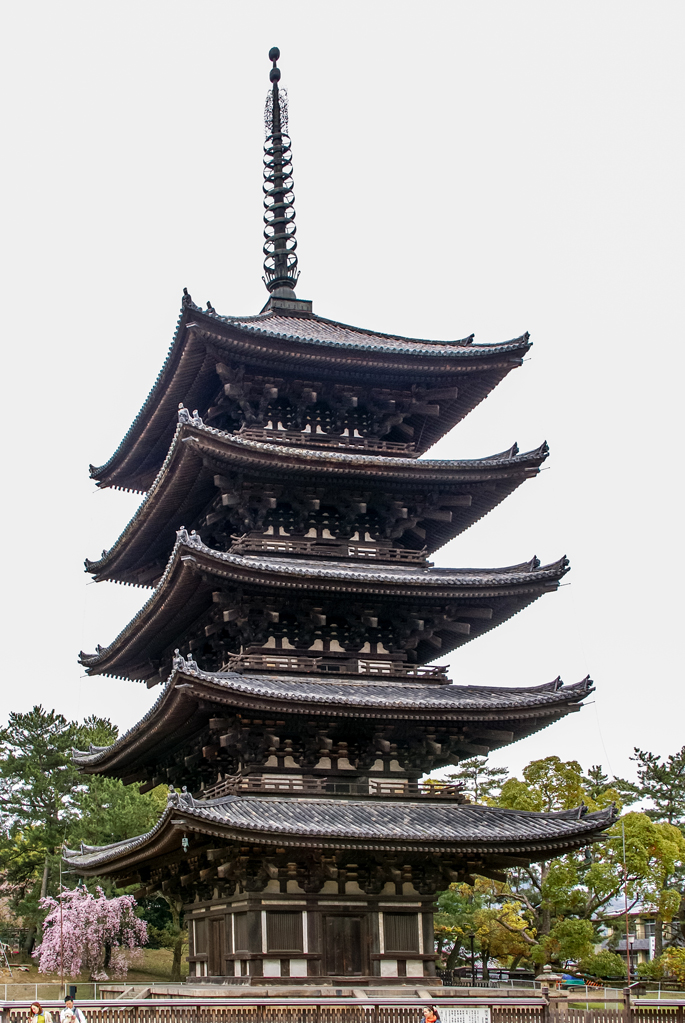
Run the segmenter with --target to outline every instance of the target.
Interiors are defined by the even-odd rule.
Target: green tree
[[[593,765],[588,771],[583,780],[586,792],[593,801],[599,805],[605,805],[604,800],[607,793],[611,792],[612,799],[614,798],[614,794],[617,790],[616,780],[610,780],[608,775],[604,771],[601,765]]]
[[[489,961],[496,959],[514,969],[536,941],[518,902],[511,899],[508,886],[476,875],[474,885],[455,883],[438,897],[439,911],[435,918],[435,931],[437,951],[446,957],[444,966],[450,970],[460,961],[470,960],[471,935],[474,952],[481,960],[483,975],[487,980]]]
[[[681,985],[685,984],[685,948],[681,947],[671,947],[666,949],[661,957],[660,961],[663,966],[664,974],[675,979]]]
[[[652,790],[658,814],[630,812],[613,825],[602,842],[553,860],[508,870],[508,885],[496,888],[496,899],[484,897],[485,887],[494,883],[479,878],[470,897],[466,886],[459,886],[441,905],[436,937],[454,962],[458,960],[467,933],[482,933],[476,942],[480,957],[489,946],[491,956],[500,957],[507,944],[496,935],[508,929],[514,942],[527,946],[522,958],[538,965],[548,962],[560,965],[589,960],[609,918],[606,906],[623,891],[624,832],[629,902],[648,905],[657,913],[657,949],[661,925],[680,911],[685,845],[683,834],[667,817],[675,818],[676,799],[673,794],[656,805],[657,790]],[[571,809],[584,803],[591,811],[615,802],[620,806],[619,780],[611,780],[598,764],[584,774],[579,763],[553,756],[528,763],[520,778],[508,777],[497,796],[492,789],[487,799],[494,804],[520,810],[549,812]],[[679,775],[679,755],[665,760],[671,781]],[[476,783],[485,760],[476,759]]]
[[[582,972],[591,976],[605,979],[626,978],[626,962],[623,957],[607,949],[603,949],[599,952],[583,957],[579,964]]]
[[[546,811],[569,809],[576,807],[585,801],[588,795],[581,766],[577,761],[562,762],[558,756],[552,756],[533,761],[523,769],[523,781],[510,777],[504,784],[497,802],[501,806],[505,806],[515,809]]]
[[[147,793],[141,794],[140,783],[123,784],[121,780],[95,775],[88,777],[73,795],[77,815],[70,825],[68,833],[68,844],[76,848],[81,842],[91,845],[102,845],[116,842],[148,832],[157,822],[167,803],[167,786],[159,786]]]
[[[26,951],[30,952],[35,939],[37,925],[42,916],[38,903],[47,893],[50,871],[54,858],[54,850],[61,845],[66,830],[76,814],[72,794],[78,782],[76,769],[71,762],[71,749],[77,736],[77,729],[63,716],[38,705],[26,713],[11,713],[6,727],[0,731],[0,815],[5,835],[2,850],[3,865],[9,882],[21,885],[22,897],[15,901],[15,907],[28,926]]]
[[[436,950],[440,956],[444,958],[445,969],[453,969],[462,957],[462,949],[469,947],[469,935],[475,934],[474,912],[482,905],[477,891],[467,885],[452,884],[447,891],[442,892],[437,898],[438,910],[434,918]]]
[[[670,755],[664,760],[658,755],[635,748],[634,755],[631,759],[637,763],[637,784],[621,779],[615,779],[626,803],[645,801],[651,804],[645,811],[652,820],[682,826],[685,822],[685,745],[679,752]]]
[[[487,803],[498,795],[503,782],[508,774],[508,768],[488,766],[487,757],[475,757],[462,761],[459,765],[457,771],[447,776],[449,780],[460,783],[463,787],[464,792],[469,794],[475,803]]]
[[[31,952],[44,913],[39,901],[50,892],[57,895],[62,844],[104,844],[132,837],[153,827],[166,803],[165,792],[158,789],[141,795],[139,785],[125,786],[118,780],[80,774],[72,761],[72,749],[109,745],[117,738],[117,729],[109,720],[91,716],[82,723],[68,722],[63,715],[36,705],[30,712],[10,714],[7,726],[0,731],[0,870],[3,887],[9,894],[11,907],[27,928],[26,952]],[[72,885],[78,880],[67,874],[62,879]],[[98,884],[96,879],[88,883],[91,887]],[[103,886],[113,891],[112,882]]]

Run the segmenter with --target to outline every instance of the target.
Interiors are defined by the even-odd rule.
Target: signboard
[[[491,1023],[491,1011],[490,1007],[484,1006],[479,1006],[467,1007],[439,1007],[439,1014],[441,1023]]]

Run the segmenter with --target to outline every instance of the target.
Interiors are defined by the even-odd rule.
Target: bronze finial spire
[[[299,275],[297,268],[295,215],[292,170],[291,145],[288,133],[288,112],[287,93],[285,89],[279,90],[280,70],[276,65],[281,53],[276,46],[268,52],[273,65],[270,74],[272,89],[267,95],[265,111],[264,176],[263,190],[264,194],[264,282],[269,292],[284,297],[294,297],[294,291]]]

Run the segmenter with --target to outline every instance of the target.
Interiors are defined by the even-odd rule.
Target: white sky
[[[109,458],[151,388],[173,333],[183,286],[224,313],[256,314],[267,297],[261,282],[261,146],[269,47],[277,44],[290,99],[301,281],[297,292],[326,317],[408,336],[503,341],[530,330],[533,357],[430,454],[477,458],[519,443],[524,451],[547,438],[552,451],[547,470],[435,557],[439,565],[500,566],[530,558],[571,557],[569,584],[450,658],[454,680],[507,686],[594,677],[597,701],[578,715],[492,758],[515,769],[550,752],[626,774],[633,745],[666,754],[682,746],[682,443],[683,315],[675,294],[683,272],[682,3],[603,0],[343,3],[120,0],[109,2],[27,2],[4,5],[2,40],[4,288],[3,680],[0,718],[40,701],[73,717],[97,711],[127,728],[141,716],[159,693],[126,681],[80,679],[77,652],[111,640],[145,601],[149,591],[86,582],[81,560],[111,545],[138,504],[134,496],[94,490],[86,469]]]

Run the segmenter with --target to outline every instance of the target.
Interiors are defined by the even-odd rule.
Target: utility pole
[[[61,998],[65,997],[64,980],[63,945],[63,905],[62,894],[63,890],[62,881],[62,864],[63,844],[60,848],[60,867],[59,890],[60,928],[60,980]]]
[[[624,902],[626,935],[626,953],[627,975],[627,984],[630,985],[631,979],[631,964],[630,945],[629,922],[628,897],[628,879],[626,857],[625,826],[623,821],[622,824],[623,858],[624,890]]]

